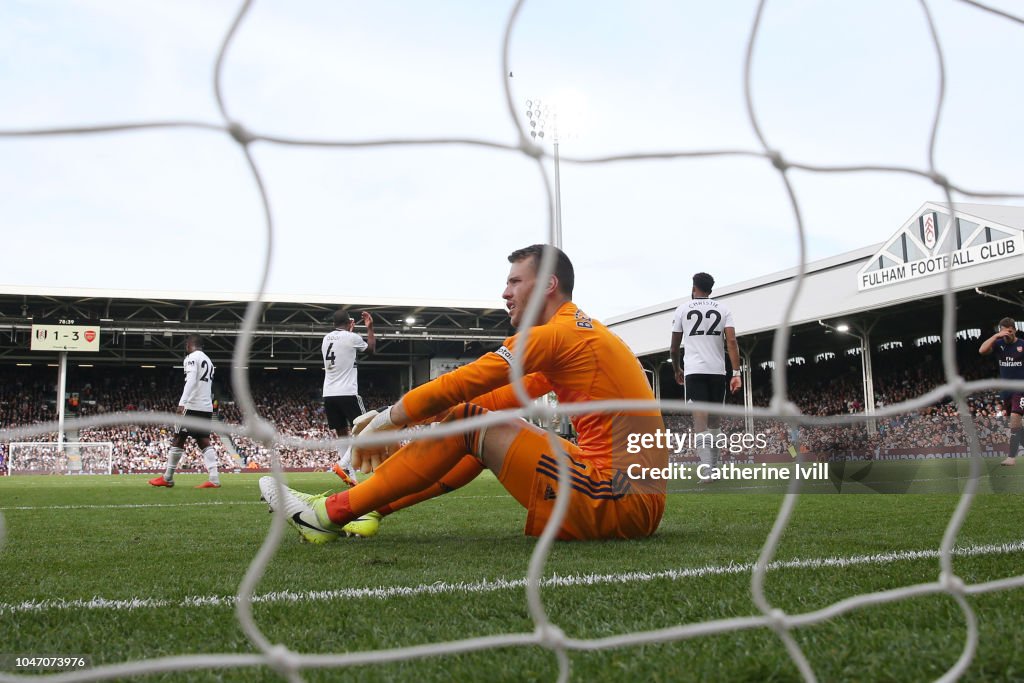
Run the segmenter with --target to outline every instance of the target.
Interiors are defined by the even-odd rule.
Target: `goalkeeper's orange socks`
[[[421,491],[404,497],[382,507],[377,510],[383,517],[397,511],[435,497],[448,493],[465,485],[477,477],[483,469],[483,464],[473,455],[464,455],[462,459],[447,473],[440,480]]]
[[[421,492],[433,485],[439,486],[443,480],[469,452],[475,452],[479,435],[475,430],[438,439],[421,439],[402,447],[375,470],[373,476],[351,489],[328,497],[325,502],[327,513],[333,523],[343,525],[369,512],[379,510],[404,498]],[[482,408],[468,404],[463,404],[451,411],[445,423],[454,419],[484,412]],[[471,469],[467,468],[447,481],[446,485],[465,481]],[[434,495],[445,492],[439,489]],[[479,464],[474,475],[479,474]]]

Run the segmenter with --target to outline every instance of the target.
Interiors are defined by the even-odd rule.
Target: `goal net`
[[[134,661],[97,668],[72,680],[90,680],[268,665],[288,680],[299,680],[308,669],[374,664],[488,650],[497,658],[508,656],[497,648],[545,648],[557,657],[560,681],[572,677],[572,653],[669,642],[762,629],[773,633],[805,681],[818,680],[814,667],[793,633],[799,628],[829,622],[860,609],[926,596],[946,596],[954,602],[964,623],[959,656],[941,678],[954,681],[964,673],[978,650],[979,632],[975,596],[1024,586],[1024,575],[984,582],[965,581],[953,568],[954,549],[977,490],[983,462],[966,400],[974,390],[1010,388],[1007,382],[965,380],[957,368],[953,349],[956,316],[952,270],[946,269],[941,387],[927,394],[878,411],[879,418],[921,409],[941,396],[951,399],[962,422],[973,455],[970,477],[948,522],[939,548],[933,580],[852,596],[816,610],[786,612],[773,603],[764,585],[798,501],[798,487],[789,488],[750,574],[749,595],[758,612],[753,616],[707,620],[597,638],[574,638],[564,632],[542,601],[545,566],[568,507],[569,496],[558,496],[553,514],[534,549],[524,583],[529,627],[520,631],[405,647],[328,655],[297,652],[253,613],[254,595],[284,536],[285,520],[279,509],[264,543],[242,579],[236,600],[238,623],[259,654],[231,652]],[[465,137],[320,140],[280,136],[258,127],[222,87],[222,72],[253,3],[244,2],[227,31],[212,71],[219,116],[217,121],[149,120],[82,125],[69,119],[61,128],[0,131],[0,136],[28,140],[41,136],[126,135],[154,129],[205,131],[236,145],[258,194],[268,248],[260,254],[260,285],[252,295],[234,351],[232,378],[244,424],[226,427],[225,431],[250,437],[272,448],[275,476],[281,478],[281,464],[275,446],[285,445],[311,449],[338,446],[338,442],[296,442],[275,431],[253,399],[247,372],[272,264],[276,226],[271,205],[275,176],[267,176],[253,148],[331,148],[344,155],[348,150],[387,149],[399,145],[425,153],[446,145],[483,149],[536,164],[539,192],[543,192],[550,208],[547,242],[558,245],[555,188],[545,163],[551,155],[532,141],[526,122],[517,116],[509,54],[517,20],[523,1],[514,4],[504,30],[500,79],[514,137],[505,141]],[[769,407],[746,411],[760,419],[781,419],[789,426],[826,423],[810,419],[790,400],[786,366],[790,332],[807,270],[807,230],[795,175],[806,178],[870,172],[923,182],[953,210],[956,197],[1022,199],[1022,193],[967,191],[935,159],[947,79],[942,46],[927,1],[919,4],[923,51],[939,57],[935,71],[940,97],[920,102],[930,121],[926,160],[913,166],[888,164],[830,165],[813,163],[790,146],[783,150],[769,142],[754,97],[756,43],[765,39],[762,18],[766,3],[760,1],[741,48],[746,56],[743,83],[746,113],[754,137],[742,148],[732,145],[678,151],[660,150],[561,161],[587,165],[672,159],[699,160],[731,158],[756,159],[770,167],[792,216],[798,257],[789,293],[778,301],[778,323],[774,337],[772,394]],[[11,453],[12,471],[70,471],[67,457],[37,444],[19,444]],[[522,406],[516,414],[550,424],[555,412],[548,406],[529,403],[519,359],[509,360]],[[507,421],[508,415],[493,414],[437,427],[434,437]],[[559,405],[561,415],[641,408],[634,403],[612,401],[599,405]],[[963,1],[977,12],[989,12],[1017,27],[1024,19],[971,0]],[[569,490],[569,470],[564,452],[558,454],[560,490]],[[73,421],[76,427],[115,423],[115,416],[94,416]],[[554,258],[549,252],[542,260],[537,280],[543,282],[553,272]],[[668,411],[692,412],[693,406],[680,401],[661,401],[660,406]],[[742,408],[710,406],[710,412],[740,418],[746,414]],[[523,318],[536,322],[540,287]],[[45,425],[13,431],[25,439],[53,426]],[[165,421],[173,415],[142,415],[132,421]],[[829,424],[851,424],[858,419],[850,415],[833,418]],[[737,202],[741,194],[733,184],[722,194]],[[425,437],[403,430],[394,439]],[[385,249],[401,243],[389,236]],[[80,450],[81,470],[87,469]],[[4,541],[0,516],[0,544]]]
[[[113,463],[113,442],[11,442],[9,446],[8,475],[59,474],[111,474]]]

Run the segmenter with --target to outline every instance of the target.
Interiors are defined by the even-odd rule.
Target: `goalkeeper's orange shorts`
[[[581,456],[582,452],[575,444],[559,439],[570,459],[571,494],[568,511],[557,536],[562,540],[581,540],[648,537],[658,528],[664,509],[664,493],[631,493],[629,480],[624,473],[610,468],[599,468]],[[525,535],[540,536],[560,495],[557,460],[546,435],[524,427],[507,451],[498,479],[502,484],[528,511],[525,529]]]

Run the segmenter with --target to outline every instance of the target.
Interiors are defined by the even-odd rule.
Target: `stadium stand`
[[[832,457],[859,458],[885,457],[890,450],[914,448],[965,447],[966,439],[954,405],[945,401],[915,413],[878,421],[877,433],[870,435],[863,425],[803,427],[798,434],[804,450]],[[84,375],[79,383],[69,384],[67,392],[81,395],[77,415],[125,411],[172,411],[180,379],[178,370],[158,373],[141,369],[115,367]],[[333,438],[326,424],[317,380],[310,376],[274,375],[254,374],[252,388],[258,411],[286,436],[320,440]],[[791,397],[804,413],[814,415],[854,414],[863,412],[859,361],[835,358],[790,367]],[[922,395],[942,383],[942,374],[936,346],[908,347],[875,353],[875,401],[879,407]],[[0,429],[54,419],[55,380],[52,372],[44,368],[0,367]],[[113,442],[115,473],[161,471],[170,439],[170,426],[125,425],[81,430],[81,441]],[[994,450],[1005,443],[1006,415],[996,392],[972,396],[969,402],[984,447]],[[216,438],[223,468],[229,471],[237,468],[264,469],[269,467],[269,450],[248,437]],[[740,459],[786,455],[791,435],[782,422],[757,420],[753,430],[767,439],[764,448],[745,449]],[[337,457],[333,451],[297,449],[281,446],[280,451],[285,469],[314,470],[328,469]],[[967,380],[992,376],[991,360],[978,356],[976,342],[968,340],[958,343],[958,361]],[[227,385],[218,387],[219,420],[225,424],[240,424],[241,416]],[[753,371],[754,405],[766,406],[772,394],[771,373],[767,367]],[[368,409],[384,407],[396,399],[392,394],[372,390],[362,395]],[[689,430],[690,417],[669,414],[666,425],[675,431]],[[191,443],[185,459],[185,469],[203,469],[198,452]],[[722,426],[726,433],[744,431],[742,419],[726,418]],[[5,441],[0,447],[5,468],[8,459]],[[56,441],[56,433],[33,440]]]
[[[81,416],[125,411],[173,411],[180,382],[179,372],[154,375],[152,371],[113,367],[85,375],[79,383],[69,383],[67,393],[78,393],[81,398],[76,411],[68,416]],[[253,385],[253,394],[261,414],[286,436],[310,439],[329,439],[334,437],[327,427],[318,384],[307,377],[295,378],[280,377],[261,381]],[[3,429],[51,420],[55,417],[55,382],[53,373],[43,368],[0,368],[0,455],[5,469],[8,461],[7,443],[3,439]],[[110,442],[114,444],[113,472],[117,473],[162,471],[171,439],[171,426],[135,425],[108,426],[81,429],[80,439],[85,442]],[[269,453],[265,447],[246,437],[231,438],[214,434],[222,468],[228,471],[242,467],[264,469],[269,467]],[[289,469],[327,469],[337,460],[334,451],[311,451],[281,447],[283,464]],[[219,386],[219,421],[225,424],[240,424],[241,417],[227,386]],[[183,465],[184,470],[204,471],[200,455],[194,443],[189,441]],[[396,397],[372,392],[363,396],[367,408],[387,406]],[[41,442],[58,440],[55,432],[32,440]]]
[[[917,412],[878,422],[877,433],[870,435],[864,425],[848,426],[835,425],[803,427],[799,433],[799,441],[808,452],[843,458],[867,458],[888,456],[892,450],[933,449],[940,447],[966,448],[967,441],[954,404],[945,401]],[[805,414],[820,416],[863,413],[863,389],[860,379],[859,361],[853,364],[837,358],[820,362],[791,366],[789,378],[791,398]],[[896,349],[879,353],[875,356],[875,403],[880,407],[923,395],[943,383],[941,365],[937,357],[937,346]],[[994,450],[1006,441],[1006,413],[995,391],[970,397],[969,403],[983,446]],[[766,435],[767,447],[745,449],[742,458],[784,455],[791,440],[786,426],[778,421],[755,420],[754,433]],[[975,341],[963,341],[958,344],[958,359],[965,378],[969,380],[992,376],[992,360],[979,357]],[[771,372],[767,367],[757,369],[753,375],[755,406],[767,406],[772,395]],[[666,418],[667,427],[684,432],[690,428],[689,416],[671,415]],[[744,431],[743,419],[724,418],[723,429],[726,433]],[[741,396],[731,396],[728,402],[741,404]]]

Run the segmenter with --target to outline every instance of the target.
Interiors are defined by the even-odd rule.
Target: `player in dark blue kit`
[[[1000,379],[1024,379],[1024,337],[1017,331],[1014,319],[1007,317],[999,321],[997,333],[983,342],[978,351],[984,356],[995,352],[1000,368]],[[1009,455],[1001,464],[1005,466],[1016,466],[1016,454],[1022,442],[1022,415],[1024,415],[1024,391],[1017,389],[1001,392],[1001,398],[1005,402],[1007,411],[1010,415]]]

